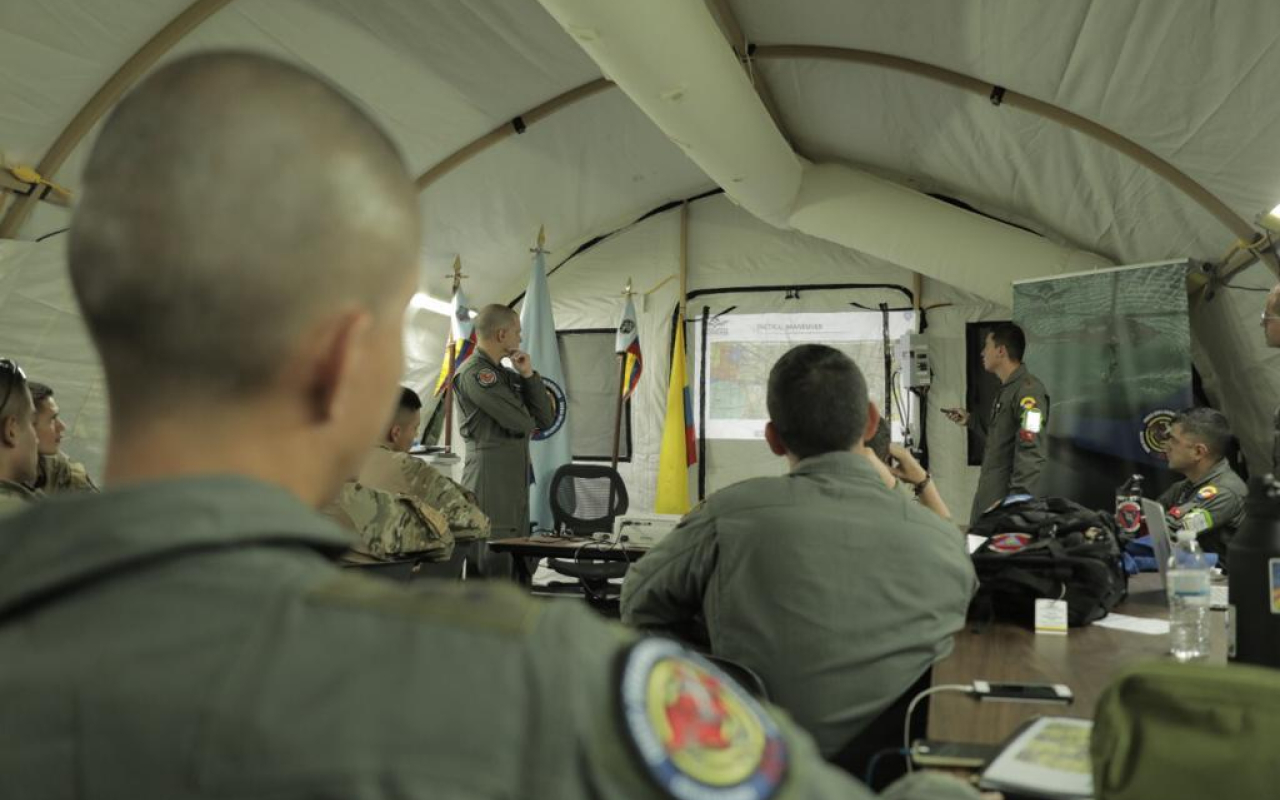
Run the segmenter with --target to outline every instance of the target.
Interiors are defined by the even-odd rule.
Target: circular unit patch
[[[479,385],[486,388],[494,386],[498,381],[498,376],[495,370],[488,368],[483,368],[476,372],[476,380]]]
[[[1172,422],[1176,415],[1175,411],[1168,409],[1159,409],[1149,413],[1143,418],[1140,439],[1141,446],[1146,453],[1154,458],[1161,460],[1166,460]]]
[[[567,402],[565,393],[558,383],[544,376],[542,381],[547,390],[553,409],[553,422],[545,429],[539,429],[532,434],[531,439],[535,441],[540,441],[555,435],[563,426],[566,418]]]
[[[1115,517],[1117,526],[1125,533],[1135,533],[1141,528],[1142,518],[1142,510],[1139,503],[1132,501],[1124,501],[1117,506]]]
[[[1197,492],[1196,497],[1202,501],[1208,501],[1215,497],[1219,492],[1217,488],[1213,485],[1209,485],[1204,487]]]
[[[1019,401],[1021,406],[1024,410],[1030,410],[1037,407],[1037,403],[1035,398],[1031,396],[1025,396]]]
[[[639,641],[623,657],[620,685],[620,698],[624,731],[646,771],[660,788],[678,800],[766,800],[778,793],[787,772],[788,750],[775,723],[744,690],[705,660],[672,641],[654,638]]]
[[[1024,533],[1003,533],[992,536],[989,540],[988,549],[1000,553],[1012,553],[1020,551],[1031,543],[1032,535]]]

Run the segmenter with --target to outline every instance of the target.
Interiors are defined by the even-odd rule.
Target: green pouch
[[[1280,670],[1242,665],[1221,666],[1156,662],[1135,667],[1121,674],[1104,692],[1097,706],[1091,747],[1096,800],[1149,800],[1153,798],[1219,798],[1223,800],[1271,800],[1280,795]]]

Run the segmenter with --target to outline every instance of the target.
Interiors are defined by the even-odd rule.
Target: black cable
[[[71,227],[64,227],[64,228],[56,230],[38,237],[34,241],[38,243],[57,235],[69,231]]]

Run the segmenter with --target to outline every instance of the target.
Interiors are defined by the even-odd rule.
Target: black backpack
[[[1035,598],[1064,598],[1068,604],[1068,626],[1080,627],[1102,618],[1127,596],[1127,580],[1112,514],[1088,509],[1066,498],[1045,498],[1016,503],[987,512],[970,528],[969,533],[989,537],[972,555],[980,586],[970,606],[970,618],[981,623],[999,617],[1032,626]]]

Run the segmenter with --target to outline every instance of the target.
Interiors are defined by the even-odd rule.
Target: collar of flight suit
[[[1027,375],[1027,370],[1024,363],[1020,363],[1018,367],[1014,370],[1006,380],[1002,382],[1001,387],[1005,388],[1013,384]]]
[[[256,545],[295,545],[335,556],[349,547],[349,535],[284,489],[241,476],[223,475],[144,482],[93,495],[80,495],[44,501],[0,521],[0,617],[69,591],[81,585],[186,553]]]
[[[797,463],[789,474],[793,475],[829,474],[870,479],[883,486],[881,477],[862,454],[846,451],[835,451],[821,454],[804,459]]]
[[[1217,462],[1205,476],[1193,484],[1188,480],[1188,489],[1198,490],[1204,486],[1220,479],[1224,475],[1232,471],[1229,463],[1226,458],[1222,458]]]

